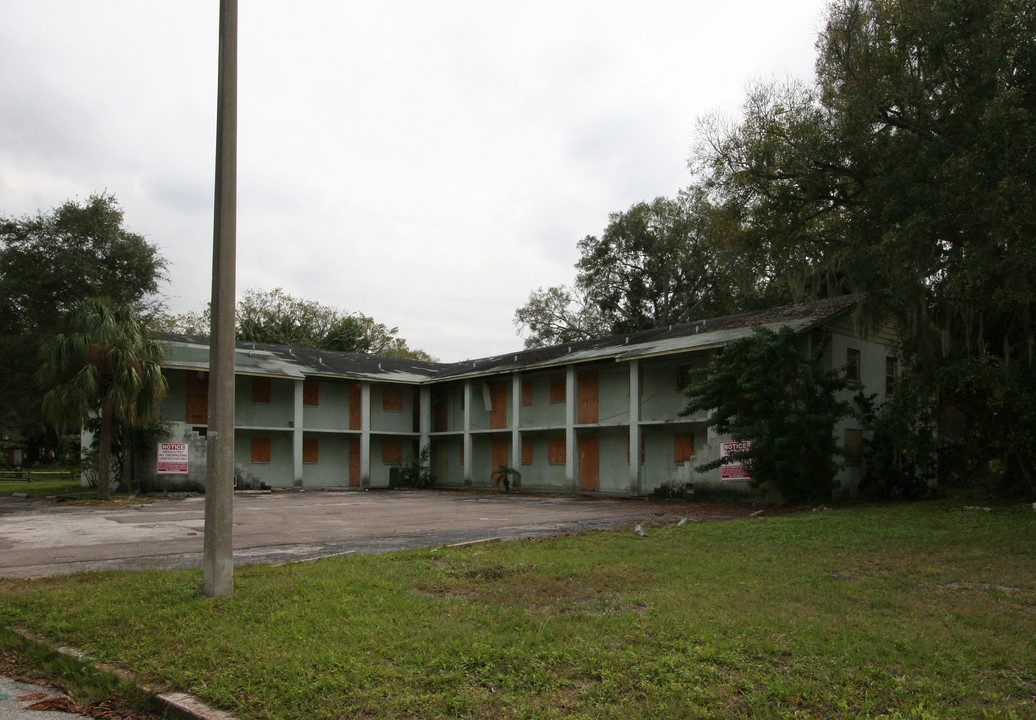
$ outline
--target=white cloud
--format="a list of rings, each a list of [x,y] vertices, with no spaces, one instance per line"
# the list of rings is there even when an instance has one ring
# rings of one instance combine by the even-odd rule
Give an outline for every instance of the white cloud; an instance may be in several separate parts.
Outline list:
[[[752,77],[810,76],[822,3],[818,0],[783,3],[741,0],[720,4],[681,0],[528,2],[519,4],[486,1],[350,3],[310,0],[292,4],[252,0],[240,4],[238,289],[276,287],[398,326],[403,338],[445,360],[507,352],[522,346],[510,323],[514,310],[538,287],[572,281],[577,240],[604,229],[608,214],[660,195],[674,195],[685,183],[697,116],[717,109],[735,113]],[[158,244],[171,265],[170,306],[177,311],[200,308],[209,297],[216,79],[217,3],[205,0],[145,4],[135,0],[0,0],[4,21],[0,29],[0,213],[19,216],[104,189],[119,196],[128,226]]]

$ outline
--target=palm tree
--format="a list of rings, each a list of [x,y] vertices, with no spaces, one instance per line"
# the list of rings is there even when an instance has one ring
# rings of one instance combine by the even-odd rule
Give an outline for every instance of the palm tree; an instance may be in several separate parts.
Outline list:
[[[92,298],[82,302],[67,313],[60,332],[44,342],[44,361],[37,376],[44,391],[43,412],[56,425],[83,424],[93,414],[99,415],[97,484],[100,497],[107,499],[110,493],[110,466],[112,436],[117,423],[130,427],[140,426],[157,417],[159,406],[166,393],[167,383],[160,370],[161,348],[150,336],[139,316],[131,307],[100,298]]]

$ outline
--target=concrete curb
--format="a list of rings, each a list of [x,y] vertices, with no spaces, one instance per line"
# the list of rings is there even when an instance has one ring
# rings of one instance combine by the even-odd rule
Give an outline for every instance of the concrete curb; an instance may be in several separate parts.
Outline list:
[[[125,668],[115,665],[101,662],[79,649],[67,646],[60,646],[43,637],[17,627],[6,628],[28,641],[74,659],[97,670],[114,675],[124,681],[135,685],[142,691],[152,696],[168,708],[187,720],[237,720],[235,716],[208,706],[198,698],[185,693],[168,693],[154,687],[138,683],[132,672]]]

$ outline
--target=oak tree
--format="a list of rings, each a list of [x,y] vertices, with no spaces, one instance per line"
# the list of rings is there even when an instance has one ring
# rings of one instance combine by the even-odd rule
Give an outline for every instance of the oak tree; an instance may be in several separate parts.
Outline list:
[[[32,377],[38,368],[41,341],[56,332],[64,314],[88,298],[105,297],[118,304],[131,306],[148,315],[161,305],[157,293],[165,275],[165,262],[155,245],[124,227],[122,210],[113,194],[94,194],[83,201],[71,200],[50,211],[18,218],[0,217],[0,351],[5,359],[0,365],[0,431],[26,438],[31,451],[52,437],[40,409],[41,395]]]
[[[398,328],[388,326],[360,313],[348,313],[331,306],[308,299],[294,296],[279,288],[268,290],[253,288],[245,292],[237,304],[236,317],[236,337],[237,341],[315,348],[344,352],[353,352],[430,361],[431,356],[420,350],[411,349],[405,340],[398,336]],[[187,313],[167,319],[163,329],[190,334],[208,335],[211,320],[207,306],[203,311]]]
[[[958,474],[992,471],[1036,489],[1036,454],[1026,442],[1025,418],[1031,417],[1031,369],[1036,363],[1036,55],[1036,7],[1027,0],[837,0],[829,6],[813,83],[761,85],[749,95],[742,120],[732,125],[707,124],[705,140],[691,164],[711,203],[732,218],[721,244],[764,269],[766,282],[782,284],[792,300],[857,291],[869,293],[865,308],[872,319],[896,322],[908,357],[907,381],[924,385],[909,393],[935,406],[913,408],[914,413],[933,412],[941,426],[940,437],[973,448],[977,454],[956,453]],[[992,425],[1004,434],[997,443],[972,442]],[[973,386],[1011,387],[1010,393],[969,393]],[[993,401],[1003,396],[1013,410],[1001,412]]]

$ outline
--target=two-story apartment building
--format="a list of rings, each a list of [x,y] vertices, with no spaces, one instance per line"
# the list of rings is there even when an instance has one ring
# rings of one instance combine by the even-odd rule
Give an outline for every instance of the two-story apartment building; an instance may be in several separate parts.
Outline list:
[[[523,490],[642,495],[670,482],[748,492],[748,481],[728,478],[719,470],[696,474],[694,467],[719,457],[722,439],[707,428],[707,415],[680,416],[687,402],[683,391],[695,370],[704,368],[712,354],[759,327],[794,329],[803,353],[825,343],[828,367],[845,369],[853,381],[882,397],[895,375],[894,337],[888,331],[864,332],[853,320],[859,297],[846,297],[455,363],[437,363],[240,342],[237,347],[235,456],[240,485],[306,488],[388,487],[397,469],[422,447],[430,447],[430,465],[440,487],[490,488],[494,471],[503,465],[519,471]],[[155,457],[142,458],[137,470],[150,487],[204,488],[209,349],[207,338],[163,335],[169,391],[161,415],[173,441],[187,443],[190,455],[189,473],[158,475]],[[862,427],[848,419],[837,429],[845,444],[846,462],[838,482],[846,494],[852,494],[862,475]]]

